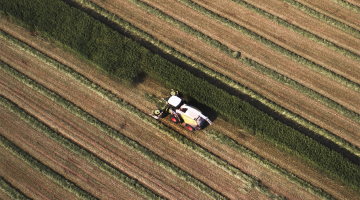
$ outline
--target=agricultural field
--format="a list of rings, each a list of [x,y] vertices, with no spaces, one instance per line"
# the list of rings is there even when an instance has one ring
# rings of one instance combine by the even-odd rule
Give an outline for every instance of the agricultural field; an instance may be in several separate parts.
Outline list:
[[[255,199],[360,199],[360,3],[355,0],[295,0],[244,1],[239,0],[6,0],[0,3],[0,199]],[[156,120],[149,115],[171,88],[176,89],[209,116],[214,123],[201,131],[191,132],[167,118]]]

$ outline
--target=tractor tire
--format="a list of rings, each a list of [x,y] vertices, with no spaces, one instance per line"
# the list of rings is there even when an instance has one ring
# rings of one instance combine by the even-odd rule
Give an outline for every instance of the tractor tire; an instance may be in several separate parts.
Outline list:
[[[175,123],[180,123],[180,121],[177,116],[173,115],[170,115],[170,119]]]

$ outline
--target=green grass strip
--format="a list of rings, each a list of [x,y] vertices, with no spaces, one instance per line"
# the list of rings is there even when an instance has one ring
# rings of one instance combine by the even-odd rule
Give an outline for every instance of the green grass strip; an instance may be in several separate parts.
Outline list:
[[[15,155],[23,161],[28,164],[33,168],[51,180],[57,183],[65,189],[73,193],[78,197],[82,199],[97,199],[89,193],[67,179],[47,166],[43,164],[38,160],[33,157],[29,154],[17,146],[1,135],[0,136],[0,145],[1,145],[6,149]],[[11,102],[6,99],[1,95],[0,96],[0,105],[5,106],[3,107],[9,108],[15,106]],[[31,120],[33,117],[29,115],[27,115],[27,119]]]
[[[247,9],[264,17],[265,18],[270,20],[277,24],[282,26],[300,35],[312,40],[317,43],[322,45],[350,58],[360,63],[360,56],[357,54],[345,48],[339,46],[332,42],[314,34],[300,27],[290,23],[285,20],[284,20],[279,17],[267,12],[266,11],[252,5],[242,0],[230,0],[233,2]]]
[[[360,38],[360,31],[339,21],[330,17],[327,16],[317,11],[298,2],[294,0],[279,0],[283,2],[284,2],[301,11],[317,19],[335,27],[354,36],[358,38]]]
[[[360,86],[357,84],[316,64],[281,47],[263,37],[220,16],[188,0],[178,0],[191,8],[232,28],[276,51],[284,55],[286,54],[289,58],[302,64],[330,78],[343,84],[356,91],[360,92]],[[238,59],[243,63],[255,70],[298,91],[299,91],[319,102],[331,108],[356,122],[360,124],[360,115],[357,113],[350,110],[336,102],[303,85],[260,64],[246,57],[242,57]],[[161,19],[190,34],[202,40],[209,45],[216,48],[222,52],[233,57],[235,53],[231,49],[215,40],[214,40],[198,31],[195,30],[183,23],[148,5],[138,0],[127,0]]]
[[[30,200],[30,198],[29,198],[22,193],[18,189],[14,187],[2,177],[0,177],[0,189],[5,193],[12,199],[21,200]],[[2,137],[0,133],[0,138]],[[1,142],[1,138],[0,140]]]
[[[258,42],[283,55],[295,61],[336,81],[343,83],[356,91],[360,92],[360,87],[359,85],[316,64],[311,61],[304,58],[288,50],[261,36],[256,33],[251,31],[246,28],[239,25],[195,3],[190,0],[177,0],[190,8],[215,20],[226,26],[227,26],[245,35]],[[260,72],[292,88],[301,92],[310,97],[331,108],[356,122],[360,124],[360,115],[357,113],[350,110],[336,102],[324,96],[313,90],[306,87],[301,84],[266,67],[248,58],[243,57],[238,59],[243,63]],[[354,56],[360,63],[360,57],[355,54]],[[177,24],[183,22],[172,22]],[[189,33],[194,31],[189,29]],[[183,28],[182,30],[187,30],[187,28]],[[139,1],[137,0],[130,0],[133,1]]]
[[[70,47],[75,51],[83,55],[89,53],[89,47],[97,47],[92,49],[91,56],[87,59],[98,61],[99,55],[103,58],[104,62],[108,60],[115,60],[121,62],[125,61],[129,67],[141,67],[147,74],[160,81],[169,87],[176,89],[204,104],[236,124],[241,125],[245,129],[253,132],[275,145],[283,148],[314,164],[328,173],[342,180],[360,192],[360,172],[357,166],[339,154],[288,126],[274,119],[252,106],[248,103],[234,96],[181,68],[150,52],[144,48],[139,47],[136,43],[128,39],[109,28],[86,15],[79,10],[72,8],[67,5],[56,0],[14,0],[10,1],[0,2],[0,7],[7,13],[22,21],[29,27],[37,30],[40,34],[44,31],[48,36],[51,32],[51,38]],[[91,37],[86,29],[77,29],[78,22],[81,26],[91,27],[94,32],[90,31]],[[231,165],[224,165],[218,164],[231,174]],[[124,49],[127,50],[114,54],[116,48],[119,50]],[[184,143],[180,134],[179,144]],[[57,15],[52,14],[48,15],[47,12],[56,13]],[[124,48],[124,44],[132,48]],[[33,3],[42,1],[46,3]],[[101,61],[97,65],[102,66]],[[142,119],[140,113],[138,119]],[[141,113],[145,116],[150,117],[143,113]],[[36,18],[27,16],[36,16]],[[109,99],[113,98],[109,95]]]
[[[315,195],[321,199],[335,199],[330,195],[325,192],[302,179],[298,177],[294,174],[289,172],[277,165],[266,159],[262,157],[238,143],[234,140],[221,132],[216,130],[204,131],[213,139],[232,148],[236,151],[244,155],[258,164],[270,170],[283,177],[287,180],[301,187],[306,191],[314,195]]]
[[[267,99],[261,95],[246,87],[236,82],[224,75],[216,72],[207,67],[200,63],[193,60],[170,47],[158,40],[152,36],[141,30],[129,23],[112,13],[110,13],[106,10],[91,2],[86,0],[74,0],[79,3],[80,3],[85,7],[93,10],[97,13],[129,31],[134,34],[151,43],[157,47],[170,54],[189,65],[218,80],[230,87],[235,89],[259,101],[270,108],[279,113],[303,126],[335,143],[343,148],[360,157],[360,149],[341,138],[301,117]]]
[[[134,107],[121,99],[117,98],[114,94],[102,88],[98,85],[92,82],[85,77],[77,73],[70,68],[63,65],[51,59],[45,55],[39,52],[37,55],[38,58],[44,61],[51,66],[54,67],[67,74],[103,97],[111,101],[148,124],[169,136],[187,148],[192,150],[207,160],[216,165],[245,183],[246,187],[255,189],[273,199],[284,199],[271,193],[269,189],[259,183],[257,179],[250,176],[244,173],[240,170],[185,137],[162,124],[150,116],[138,110]],[[62,106],[70,112],[97,128],[101,131],[125,145],[167,170],[214,199],[228,199],[217,192],[168,161],[165,160],[148,149],[144,147],[107,125],[92,116],[77,106],[66,100],[57,94],[51,91],[27,77],[11,67],[0,61],[0,68],[5,72],[31,88],[47,97],[51,100]],[[78,152],[76,149],[74,152]]]
[[[355,5],[343,0],[330,0],[342,6],[355,12],[359,14],[360,14],[360,7],[356,5]]]
[[[73,114],[99,129],[107,135],[113,138],[122,144],[130,148],[178,177],[214,199],[228,199],[203,183],[170,162],[162,158],[145,147],[90,115],[79,107],[70,102],[24,75],[8,65],[0,61],[0,69],[18,80],[32,89],[42,94],[51,100],[60,105]],[[136,180],[117,170],[112,167],[104,161],[92,154],[82,148],[49,128],[17,106],[7,103],[6,107],[21,117],[35,128],[41,131],[54,140],[78,154],[91,163],[109,174],[140,194],[150,199],[163,199],[141,184]],[[74,78],[94,91],[101,94],[104,98],[110,98],[123,108],[131,113],[138,112],[134,107],[119,99],[108,91],[103,89],[98,85],[89,81],[89,80],[73,71],[69,67],[67,72],[74,72],[69,76],[74,77],[75,74],[79,75]],[[246,175],[239,171],[240,175],[247,177]],[[0,96],[2,101],[6,101],[5,99]],[[63,66],[63,70],[68,67],[57,64]],[[55,60],[51,63],[54,64]],[[184,140],[186,138],[182,136]]]
[[[29,114],[24,110],[10,101],[4,97],[0,95],[0,104],[2,105],[17,115],[26,122],[30,124],[33,128],[43,133],[50,138],[60,144],[67,148],[71,151],[79,155],[83,158],[88,161],[93,165],[99,168],[124,184],[135,191],[139,194],[149,199],[165,199],[143,185],[137,180],[130,177],[126,174],[120,171],[109,164],[105,161],[90,152],[79,145],[66,138],[59,133],[53,130],[48,126]],[[52,175],[52,176],[56,177],[51,179],[53,179],[65,188],[76,194],[80,197],[84,199],[97,199],[85,191],[81,192],[76,185],[69,182],[69,181],[58,178],[59,175],[56,176]],[[46,169],[44,166],[40,166],[40,168],[36,168],[36,166],[32,165],[35,168],[39,170],[49,171],[53,174],[52,170],[50,168]],[[35,85],[36,89],[34,90],[39,90],[43,87],[39,85]],[[32,81],[28,79],[21,79],[25,82],[31,83]],[[18,74],[24,78],[26,76]],[[51,96],[54,98],[56,95]],[[0,65],[4,65],[1,62]]]
[[[355,181],[353,177],[360,173],[358,167],[339,154],[333,151],[311,139],[294,131],[287,130],[280,128],[275,128],[276,123],[272,126],[263,124],[259,124],[254,127],[250,128],[250,130],[255,130],[256,133],[259,133],[268,140],[278,145],[288,149],[291,146],[293,152],[300,156],[324,169],[332,175],[340,178],[351,185],[355,188],[358,188],[358,184],[349,183]],[[207,95],[205,91],[211,91],[206,88],[205,83],[200,83],[200,82],[192,85],[202,85],[203,92],[199,91],[193,93],[192,89],[183,85],[181,91],[187,91],[190,96],[197,97],[197,100],[201,102],[209,102],[205,103],[217,111],[224,109],[226,109],[221,107],[231,107],[228,113],[221,113],[230,116],[236,116],[229,113],[235,112],[239,112],[238,117],[242,117],[247,111],[242,112],[240,107],[235,106],[236,102],[229,99],[228,103],[224,103],[226,98],[227,94],[215,94],[217,89],[213,88],[211,93]],[[188,74],[182,77],[179,74],[181,74],[179,70],[174,68],[174,71],[171,67],[167,67],[167,71],[163,71],[161,65],[157,65],[156,68],[151,68],[157,72],[156,76],[169,86],[177,88],[180,88],[181,83],[191,82],[191,79],[196,79]],[[216,96],[220,95],[222,103],[219,102],[213,105],[204,97],[209,95]],[[248,118],[243,120],[250,123],[256,123],[267,117],[263,116],[264,118],[253,119],[251,120]],[[328,164],[336,160],[339,160],[335,162],[344,164],[342,167],[338,164]],[[347,173],[354,174],[345,178]],[[332,170],[338,167],[342,168],[341,170]],[[270,130],[270,127],[277,129],[277,131]],[[155,14],[160,12],[158,10],[154,10]],[[316,155],[310,156],[310,154],[314,154],[317,151]],[[282,135],[278,137],[274,135],[280,134]],[[264,127],[268,127],[266,132]],[[232,55],[231,50],[228,54]],[[204,96],[203,100],[200,96]],[[181,80],[177,77],[181,77]],[[232,120],[235,118],[229,118]]]

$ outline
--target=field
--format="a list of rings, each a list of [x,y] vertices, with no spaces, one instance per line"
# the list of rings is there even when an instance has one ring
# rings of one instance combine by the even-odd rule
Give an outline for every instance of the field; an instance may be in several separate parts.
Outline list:
[[[0,165],[0,199],[209,199],[360,199],[360,20],[359,3],[355,1],[322,0],[315,2],[304,0],[243,1],[239,0],[214,1],[202,0],[122,0],[74,0],[54,1],[54,6],[63,7],[62,13],[71,13],[60,23],[41,25],[42,18],[52,18],[41,14],[41,4],[48,0],[34,0],[26,6],[21,0],[16,0],[20,6],[11,8],[12,3],[2,2],[0,10],[0,148],[2,161]],[[148,115],[167,94],[170,88],[176,88],[213,119],[213,124],[201,131],[191,132],[165,118],[157,121]],[[74,28],[78,20],[84,30]],[[34,16],[33,20],[25,15]]]

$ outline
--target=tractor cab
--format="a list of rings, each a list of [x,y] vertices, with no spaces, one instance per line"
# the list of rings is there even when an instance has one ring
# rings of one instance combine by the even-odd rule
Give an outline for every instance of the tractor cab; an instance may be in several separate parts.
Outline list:
[[[207,123],[211,125],[213,123],[197,109],[187,104],[186,103],[183,99],[178,96],[177,97],[177,92],[173,93],[169,93],[171,94],[167,101],[166,100],[166,104],[163,108],[155,110],[154,109],[152,116],[157,119],[158,119],[162,117],[164,112],[168,112],[170,114],[170,118],[173,122],[178,123],[180,123],[185,126],[191,131],[202,129]]]

